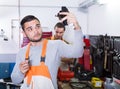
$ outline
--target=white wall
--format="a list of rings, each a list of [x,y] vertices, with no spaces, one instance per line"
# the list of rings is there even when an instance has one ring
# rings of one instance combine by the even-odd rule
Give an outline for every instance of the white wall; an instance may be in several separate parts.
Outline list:
[[[14,7],[0,7],[0,29],[3,29],[5,31],[5,35],[7,35],[10,40],[11,37],[11,20],[14,19],[18,19],[18,8]]]
[[[120,28],[120,1],[118,0],[108,0],[108,2],[106,4],[101,6],[97,5],[90,7],[89,9],[88,18],[89,18],[88,22],[89,20],[88,25],[88,31],[87,29],[88,34],[97,35],[107,34],[109,35],[116,36],[120,36],[120,30],[119,32]]]

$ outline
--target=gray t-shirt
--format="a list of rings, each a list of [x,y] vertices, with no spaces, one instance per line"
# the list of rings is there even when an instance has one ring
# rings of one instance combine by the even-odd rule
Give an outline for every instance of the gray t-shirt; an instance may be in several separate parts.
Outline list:
[[[46,54],[45,63],[48,67],[49,69],[49,73],[50,71],[52,81],[55,88],[56,89],[58,89],[57,84],[57,75],[58,69],[60,65],[61,59],[61,57],[72,58],[77,58],[82,56],[83,52],[83,38],[82,31],[80,30],[74,30],[74,35],[73,39],[72,44],[67,44],[63,41],[59,40],[50,40],[48,41]],[[24,46],[26,47],[21,48],[17,55],[16,59],[16,63],[12,73],[11,76],[11,80],[12,78],[13,83],[17,84],[21,83],[24,79],[25,75],[24,75],[20,72],[19,65],[21,62],[25,60],[25,56],[26,48],[28,47]],[[40,63],[41,57],[42,45],[38,46],[31,46],[30,51],[29,57],[30,55],[30,61],[31,65],[39,65]],[[70,35],[69,33],[68,35]]]

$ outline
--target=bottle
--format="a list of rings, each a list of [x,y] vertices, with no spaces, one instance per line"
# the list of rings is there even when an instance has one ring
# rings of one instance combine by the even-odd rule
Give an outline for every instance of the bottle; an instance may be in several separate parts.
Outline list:
[[[111,78],[106,78],[106,81],[104,83],[104,89],[115,89],[113,85],[113,79]]]

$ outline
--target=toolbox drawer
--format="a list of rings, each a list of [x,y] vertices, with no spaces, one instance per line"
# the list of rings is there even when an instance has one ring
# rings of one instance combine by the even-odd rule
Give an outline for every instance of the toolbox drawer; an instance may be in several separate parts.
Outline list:
[[[6,78],[9,77],[9,63],[0,63],[0,79]]]

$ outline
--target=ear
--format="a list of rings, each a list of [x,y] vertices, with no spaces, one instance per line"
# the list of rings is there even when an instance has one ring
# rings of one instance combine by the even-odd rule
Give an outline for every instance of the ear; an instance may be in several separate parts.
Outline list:
[[[23,31],[22,30],[23,37],[26,37],[26,33]]]

